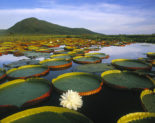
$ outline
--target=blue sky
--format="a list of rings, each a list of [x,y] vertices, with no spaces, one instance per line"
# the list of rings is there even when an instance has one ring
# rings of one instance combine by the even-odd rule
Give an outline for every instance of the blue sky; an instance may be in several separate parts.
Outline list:
[[[12,26],[17,22],[23,19],[31,17],[35,17],[39,19],[49,21],[49,22],[65,26],[72,27],[81,28],[81,27],[89,29],[100,33],[107,34],[150,34],[155,33],[155,0],[0,0],[0,29],[6,29]]]

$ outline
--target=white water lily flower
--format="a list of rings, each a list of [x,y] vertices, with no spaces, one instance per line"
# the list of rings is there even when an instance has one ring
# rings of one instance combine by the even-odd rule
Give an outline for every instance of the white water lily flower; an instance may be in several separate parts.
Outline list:
[[[75,92],[71,90],[66,91],[68,92],[62,94],[60,100],[60,105],[62,105],[64,107],[71,109],[77,110],[77,109],[82,107],[83,103],[82,98],[79,94],[78,92]]]

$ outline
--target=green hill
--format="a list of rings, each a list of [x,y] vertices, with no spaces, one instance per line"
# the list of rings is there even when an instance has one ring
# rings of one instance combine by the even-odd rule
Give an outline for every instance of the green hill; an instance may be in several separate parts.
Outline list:
[[[84,28],[72,28],[66,27],[51,23],[46,21],[40,20],[36,18],[28,18],[26,19],[25,19],[17,23],[13,26],[7,30],[7,33],[14,34],[49,34],[66,35],[72,35],[89,34],[98,34],[96,33]]]

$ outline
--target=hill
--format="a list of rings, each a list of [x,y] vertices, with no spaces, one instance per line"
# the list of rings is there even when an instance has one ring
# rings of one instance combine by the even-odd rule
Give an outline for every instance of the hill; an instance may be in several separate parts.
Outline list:
[[[98,34],[96,33],[84,28],[72,28],[66,27],[51,23],[46,21],[40,20],[36,18],[28,18],[26,19],[25,19],[17,23],[6,31],[9,33],[14,34],[48,34],[65,35],[72,35],[89,34]]]

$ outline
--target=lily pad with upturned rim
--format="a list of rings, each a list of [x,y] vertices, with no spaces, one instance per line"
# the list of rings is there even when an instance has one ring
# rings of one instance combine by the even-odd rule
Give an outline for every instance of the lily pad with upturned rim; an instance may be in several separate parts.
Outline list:
[[[55,88],[61,92],[65,92],[69,90],[71,90],[79,92],[79,94],[83,96],[88,95],[94,94],[99,92],[101,90],[103,82],[102,84],[100,77],[98,77],[94,75],[89,73],[79,72],[73,72],[71,73],[67,73],[63,74],[52,80],[52,84],[53,84]]]
[[[21,59],[23,60],[17,60],[19,61],[12,62],[8,64],[5,64],[4,66],[10,69],[11,68],[15,68],[25,65],[32,65],[39,64],[39,60],[25,59]]]
[[[152,90],[150,90],[146,89],[148,90],[144,90],[141,92],[141,96],[140,94],[142,104],[145,110],[149,112],[154,112],[155,114],[155,88],[152,92]]]
[[[37,65],[26,65],[16,68],[11,69],[7,71],[7,76],[10,78],[23,78],[21,79],[25,78],[36,77],[46,75],[50,70],[47,66]]]
[[[121,117],[122,118],[118,119],[117,123],[154,123],[155,121],[155,113],[145,112],[138,112],[134,113],[131,113]]]
[[[12,106],[13,107],[19,108],[20,107],[30,106],[40,102],[46,99],[50,96],[51,90],[51,85],[49,81],[45,79],[41,78],[31,78],[27,79],[18,79],[6,82],[6,83],[0,85],[0,109],[3,108],[7,109],[7,108]]]
[[[54,51],[53,54],[67,54],[69,52],[64,50],[60,50],[58,51]]]
[[[112,70],[116,68],[111,65],[107,63],[99,63],[97,64],[92,64],[78,65],[76,68],[76,70],[86,72],[103,72],[108,70]]]
[[[69,55],[67,54],[58,54],[56,55],[52,55],[51,58],[63,58],[69,60],[73,58]]]
[[[1,123],[7,123],[5,122],[14,123],[43,123],[43,122],[47,123],[51,122],[56,123],[94,123],[91,120],[82,114],[78,112],[65,108],[60,107],[48,106],[44,106],[42,107],[34,108],[25,110],[9,116],[1,120]]]
[[[66,46],[65,45],[64,50],[71,51],[75,49],[76,49],[76,47]]]
[[[96,63],[100,63],[101,61],[102,60],[98,57],[90,56],[77,56],[73,58],[73,60],[75,63],[86,64]]]
[[[135,73],[135,72],[126,71],[114,70],[110,70],[103,72],[101,75],[102,79],[103,77],[103,82],[107,83],[106,84],[116,88],[127,89],[140,89],[151,88],[155,86],[155,84],[153,80],[149,77],[143,76],[140,75]]]
[[[140,75],[148,76],[153,77],[155,77],[155,71],[145,70],[138,70],[134,71],[134,72]]]
[[[139,60],[141,60],[145,62],[150,63],[153,65],[151,66],[155,66],[155,58],[151,59],[152,58],[139,58]]]
[[[24,52],[24,55],[29,58],[38,58],[42,57],[46,58],[50,58],[51,54],[49,53],[44,53],[32,51],[28,51]]]
[[[155,60],[154,58],[151,62],[152,65],[155,66]]]
[[[41,61],[40,62],[41,65],[43,65],[47,66],[52,69],[58,69],[63,68],[67,68],[72,66],[72,61],[71,60],[67,60],[63,58],[56,58],[52,59],[48,59]]]
[[[149,52],[145,55],[147,55],[147,57],[151,58],[155,58],[155,52]]]
[[[73,57],[78,56],[84,56],[84,52],[83,51],[79,52],[71,51],[67,53],[69,54],[69,55]]]
[[[109,55],[107,55],[104,53],[86,53],[85,56],[93,56],[98,57],[102,59],[106,59],[109,58]]]
[[[113,65],[118,68],[120,69],[135,70],[146,70],[144,69],[148,70],[149,68],[149,71],[152,67],[152,65],[144,62],[140,60],[134,59],[115,59],[113,60],[112,61],[112,65]]]
[[[6,77],[6,73],[5,70],[1,69],[0,70],[0,80]]]

